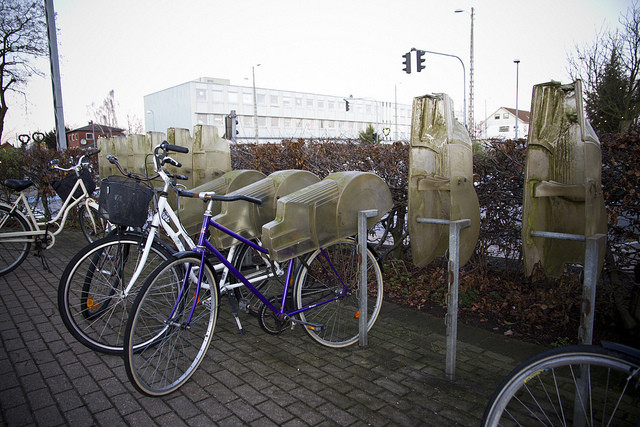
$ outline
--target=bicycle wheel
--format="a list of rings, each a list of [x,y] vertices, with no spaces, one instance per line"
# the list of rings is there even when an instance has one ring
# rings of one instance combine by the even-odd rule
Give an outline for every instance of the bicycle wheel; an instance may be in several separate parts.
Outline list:
[[[153,243],[143,269],[134,286],[125,297],[123,291],[141,260],[147,236],[136,234],[126,234],[121,236],[115,235],[98,240],[84,248],[72,259],[61,276],[58,292],[58,308],[65,325],[71,334],[83,344],[92,349],[111,354],[121,354],[123,350],[124,332],[129,311],[140,285],[153,270],[172,255],[170,250],[157,242]]]
[[[330,347],[342,347],[355,343],[359,338],[359,317],[360,313],[359,282],[359,247],[354,239],[343,239],[324,248],[315,251],[303,262],[296,275],[294,291],[294,300],[297,309],[315,305],[315,307],[299,314],[300,320],[313,324],[304,326],[305,331],[315,340],[321,344]],[[383,284],[381,270],[372,251],[367,248],[367,320],[367,331],[375,323],[381,307],[383,295]],[[327,302],[336,298],[333,302]]]
[[[282,286],[278,286],[279,283],[276,276],[285,273],[276,266],[277,270],[273,268],[267,255],[259,251],[248,245],[244,244],[237,247],[231,261],[232,264],[252,285],[268,298],[275,295],[282,296]],[[245,312],[256,316],[262,303],[249,289],[244,286],[234,288],[235,296],[239,302],[240,309]],[[229,283],[236,284],[240,280],[230,273]]]
[[[87,207],[83,203],[78,210],[78,215],[80,227],[85,237],[89,243],[105,237],[111,229],[110,224],[103,218],[98,215],[97,209],[92,206]]]
[[[483,420],[483,426],[514,425],[563,425],[589,425],[636,426],[640,419],[640,403],[638,361],[619,353],[601,347],[584,345],[554,349],[533,357],[516,368],[505,378],[492,397],[486,409]]]
[[[207,262],[202,273],[201,285],[199,288],[197,278],[200,272],[200,256],[195,253],[183,253],[180,257],[167,260],[150,275],[141,289],[132,307],[125,334],[125,369],[130,380],[137,390],[148,396],[160,396],[168,394],[177,389],[189,379],[203,359],[211,341],[217,317],[219,293],[214,271]]]
[[[4,275],[12,271],[20,265],[26,258],[30,250],[31,242],[27,241],[18,242],[4,241],[5,233],[10,233],[32,231],[31,225],[20,211],[11,212],[11,207],[4,205],[0,205],[0,276]]]

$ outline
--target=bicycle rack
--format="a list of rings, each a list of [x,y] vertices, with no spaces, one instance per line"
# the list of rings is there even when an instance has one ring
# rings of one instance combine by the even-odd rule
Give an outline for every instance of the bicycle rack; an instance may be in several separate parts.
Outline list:
[[[358,211],[358,237],[360,257],[360,269],[359,286],[360,296],[359,319],[359,346],[363,347],[368,345],[368,324],[367,301],[368,297],[367,288],[367,264],[368,260],[367,253],[367,218],[375,217],[379,214],[377,209]]]
[[[415,220],[419,223],[436,224],[449,226],[449,252],[448,273],[447,313],[445,317],[446,335],[447,339],[446,346],[446,365],[445,372],[447,380],[455,380],[455,375],[457,344],[458,293],[460,258],[460,231],[471,226],[471,219],[453,220],[455,221],[432,218],[418,218]]]
[[[531,230],[531,237],[537,237],[555,239],[581,242],[585,242],[584,274],[583,285],[583,291],[580,326],[578,334],[579,344],[588,345],[592,344],[595,300],[596,296],[596,286],[598,278],[598,269],[600,248],[606,244],[606,234],[595,234],[587,237],[583,235],[564,233]]]

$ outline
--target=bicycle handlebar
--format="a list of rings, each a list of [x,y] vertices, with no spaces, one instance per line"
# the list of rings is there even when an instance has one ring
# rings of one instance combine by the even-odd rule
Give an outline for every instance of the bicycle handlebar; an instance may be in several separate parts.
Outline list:
[[[89,157],[98,154],[101,150],[97,149],[90,152],[83,154],[79,159],[76,165],[72,166],[68,168],[63,168],[57,165],[59,159],[54,159],[49,163],[52,165],[51,168],[52,169],[58,170],[66,172],[74,170],[78,171],[82,168],[85,157]]]
[[[188,191],[182,190],[178,190],[178,195],[183,197],[198,198],[204,201],[208,201],[212,200],[219,201],[237,201],[242,200],[260,205],[262,204],[262,200],[249,196],[239,194],[237,195],[217,195],[213,192],[204,192],[196,193]]]

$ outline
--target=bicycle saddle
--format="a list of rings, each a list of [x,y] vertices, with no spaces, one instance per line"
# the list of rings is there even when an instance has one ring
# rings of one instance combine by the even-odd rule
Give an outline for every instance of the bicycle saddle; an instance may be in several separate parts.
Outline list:
[[[7,179],[4,181],[4,185],[15,191],[22,191],[28,188],[34,184],[33,181],[29,180]]]

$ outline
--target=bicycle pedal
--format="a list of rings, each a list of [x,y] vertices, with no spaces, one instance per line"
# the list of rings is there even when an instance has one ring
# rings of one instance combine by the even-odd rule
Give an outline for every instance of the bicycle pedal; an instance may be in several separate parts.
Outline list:
[[[322,324],[306,324],[307,328],[316,332],[321,332],[326,330],[326,325]]]

